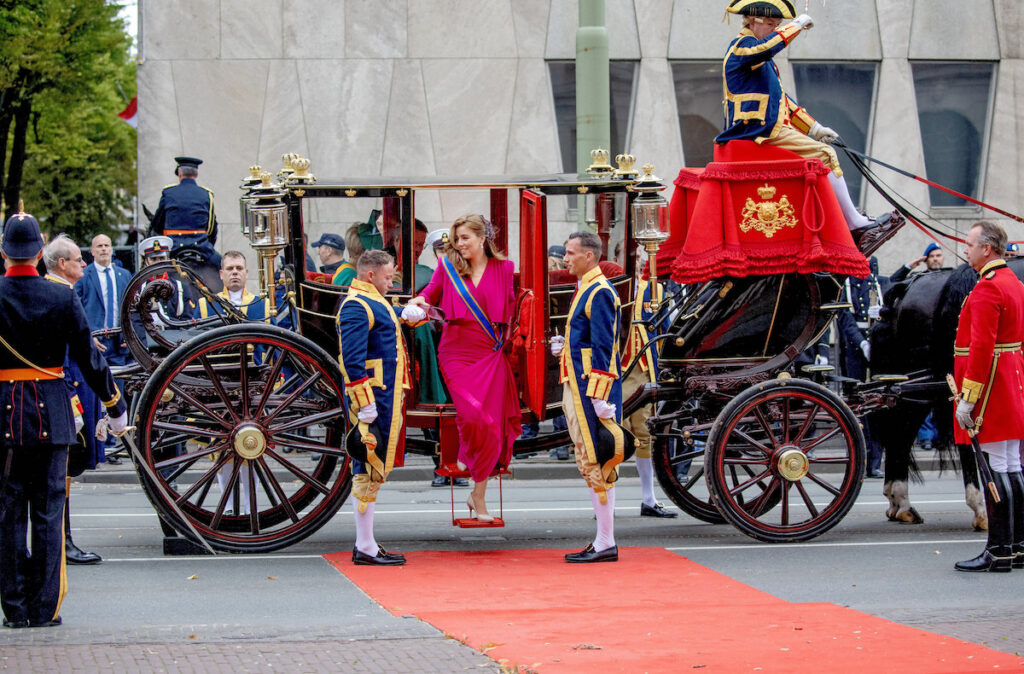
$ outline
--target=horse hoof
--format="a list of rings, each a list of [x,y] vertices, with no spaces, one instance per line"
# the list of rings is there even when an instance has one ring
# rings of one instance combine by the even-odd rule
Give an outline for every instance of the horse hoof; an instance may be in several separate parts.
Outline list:
[[[887,509],[885,514],[889,522],[894,522],[899,521],[896,516],[898,510],[895,506]]]
[[[922,524],[924,521],[915,508],[912,507],[907,510],[902,512],[897,515],[897,521],[908,524]]]
[[[984,532],[988,530],[988,524],[987,517],[976,517],[972,522],[972,527],[975,532]]]

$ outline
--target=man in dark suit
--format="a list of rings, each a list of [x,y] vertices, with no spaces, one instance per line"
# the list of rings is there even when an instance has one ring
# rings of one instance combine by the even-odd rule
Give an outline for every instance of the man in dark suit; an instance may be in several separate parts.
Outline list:
[[[74,288],[80,299],[91,330],[112,330],[120,328],[120,308],[125,290],[131,278],[130,272],[112,263],[113,249],[110,237],[101,234],[93,238],[91,250],[93,261],[86,268],[82,280],[75,284]],[[97,345],[108,364],[118,366],[127,364],[131,358],[126,345],[120,333],[113,336],[98,338]]]
[[[171,237],[175,251],[183,247],[195,248],[209,265],[219,267],[221,260],[213,245],[217,241],[218,227],[214,207],[213,191],[197,184],[198,168],[203,160],[193,157],[180,156],[175,158],[178,183],[164,188],[156,211],[150,225],[150,235],[165,235]]]
[[[0,465],[3,469],[0,503],[0,596],[5,628],[46,627],[60,624],[59,610],[67,587],[63,544],[68,446],[75,441],[75,425],[71,400],[64,378],[63,366],[66,356],[79,365],[87,385],[97,393],[111,418],[111,430],[123,434],[127,424],[127,409],[106,363],[90,337],[90,328],[78,297],[68,286],[44,280],[36,271],[44,244],[36,218],[21,211],[8,219],[1,248],[7,269],[0,281],[0,398],[9,402],[0,409]]]

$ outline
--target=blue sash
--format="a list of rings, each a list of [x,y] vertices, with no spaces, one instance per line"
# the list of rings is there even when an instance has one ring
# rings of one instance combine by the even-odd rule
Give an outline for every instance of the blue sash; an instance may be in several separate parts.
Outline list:
[[[456,292],[463,301],[473,316],[484,331],[496,343],[492,350],[497,350],[501,348],[503,341],[503,337],[497,335],[491,323],[471,293],[447,256],[440,256],[439,261]]]

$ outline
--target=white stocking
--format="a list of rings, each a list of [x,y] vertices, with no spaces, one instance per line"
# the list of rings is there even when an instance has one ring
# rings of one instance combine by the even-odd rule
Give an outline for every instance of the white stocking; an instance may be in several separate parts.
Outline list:
[[[597,520],[597,534],[593,544],[594,549],[599,552],[615,546],[614,531],[614,512],[615,492],[614,488],[606,490],[606,503],[602,504],[596,492],[591,491],[591,497]]]
[[[636,457],[636,463],[637,469],[641,484],[642,496],[642,503],[648,506],[654,506],[656,502],[653,489],[654,477],[653,463],[651,458],[646,458]]]
[[[852,201],[845,179],[842,177],[836,177],[834,173],[830,171],[828,175],[829,181],[840,205],[847,223],[848,227],[851,231],[860,228],[869,226],[871,223],[869,219],[859,212]]]
[[[353,496],[352,500],[354,512],[356,531],[356,540],[355,547],[361,552],[368,555],[373,556],[377,555],[379,547],[374,537],[373,528],[373,519],[375,507],[375,502],[366,503],[366,512],[360,513],[358,508],[359,504],[358,499]]]

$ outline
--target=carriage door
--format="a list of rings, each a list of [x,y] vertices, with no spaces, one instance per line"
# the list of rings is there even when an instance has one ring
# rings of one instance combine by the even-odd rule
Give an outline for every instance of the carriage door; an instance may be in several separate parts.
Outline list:
[[[547,226],[545,195],[525,188],[521,193],[520,216],[520,293],[518,299],[519,329],[516,339],[522,341],[519,372],[522,400],[540,421],[544,419],[546,407],[547,355],[546,333],[549,317],[548,313]]]

